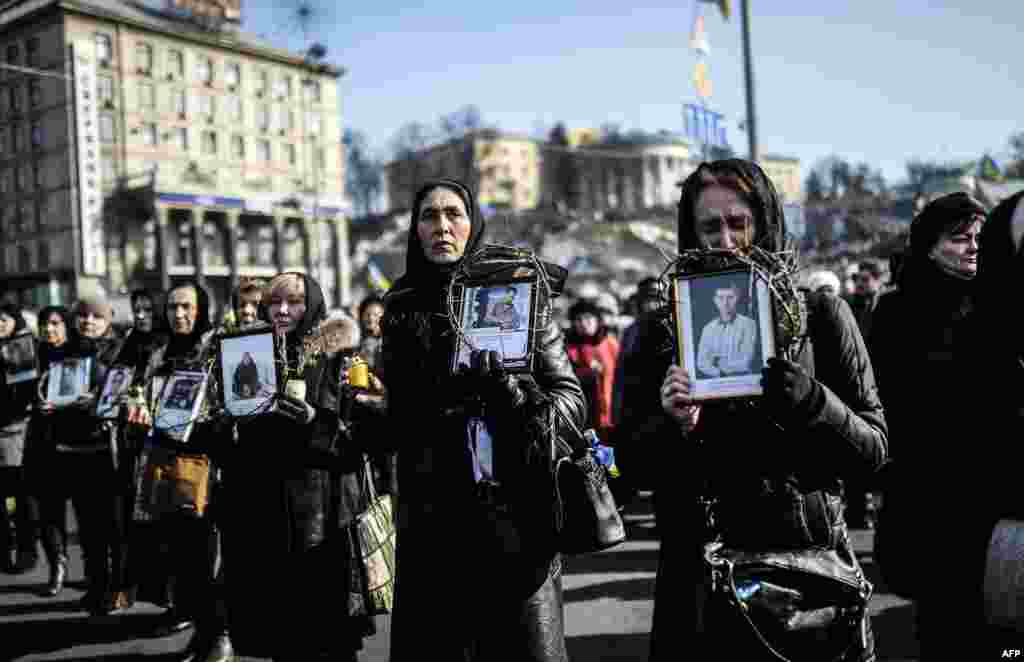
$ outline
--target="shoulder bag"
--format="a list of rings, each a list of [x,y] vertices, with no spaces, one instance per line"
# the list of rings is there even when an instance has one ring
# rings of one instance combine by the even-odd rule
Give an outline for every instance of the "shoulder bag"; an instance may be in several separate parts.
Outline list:
[[[392,495],[377,495],[369,458],[364,453],[363,482],[364,493],[367,498],[367,509],[356,517],[352,525],[355,531],[354,539],[358,543],[353,550],[353,558],[363,573],[368,594],[367,609],[370,615],[388,614],[392,611],[394,599],[395,573],[396,528]]]

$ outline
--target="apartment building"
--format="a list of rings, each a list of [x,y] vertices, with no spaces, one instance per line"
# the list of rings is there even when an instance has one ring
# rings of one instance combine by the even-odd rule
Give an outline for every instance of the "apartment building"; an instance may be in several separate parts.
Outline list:
[[[165,290],[175,281],[192,277],[206,283],[221,303],[241,275],[268,276],[284,270],[302,271],[318,277],[332,306],[348,303],[347,201],[344,192],[338,80],[344,71],[302,55],[280,50],[238,30],[238,24],[171,8],[161,10],[122,0],[29,0],[0,6],[0,96],[0,273],[6,290],[30,305],[70,302],[82,289],[100,287],[111,293],[142,286]]]

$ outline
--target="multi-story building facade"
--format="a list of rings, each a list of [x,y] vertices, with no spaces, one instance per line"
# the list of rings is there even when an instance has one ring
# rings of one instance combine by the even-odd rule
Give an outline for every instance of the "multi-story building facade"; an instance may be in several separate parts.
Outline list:
[[[629,213],[645,209],[674,207],[678,203],[680,182],[694,170],[699,160],[686,140],[670,134],[647,136],[645,140],[606,142],[596,140],[597,130],[574,129],[567,132],[569,145],[557,145],[494,130],[472,132],[462,139],[435,146],[388,164],[385,171],[391,209],[402,209],[408,204],[418,183],[429,177],[446,176],[461,178],[477,188],[481,205],[517,210],[533,209],[539,206],[551,206],[588,212],[603,212],[614,209]],[[788,204],[802,200],[799,160],[786,157],[765,156],[761,164]]]
[[[406,158],[397,159],[385,166],[388,208],[400,209],[410,204],[415,191],[423,180],[439,176],[456,177],[472,185],[482,206],[522,210],[536,207],[540,198],[540,172],[541,168],[540,145],[529,137],[506,133],[490,129],[471,131],[461,138],[430,147]]]
[[[27,304],[67,303],[82,290],[99,286],[112,293],[141,285],[166,290],[176,279],[195,278],[206,283],[222,303],[240,275],[268,276],[283,270],[304,271],[319,278],[332,305],[348,304],[348,256],[338,82],[342,70],[270,46],[226,23],[215,24],[176,10],[158,10],[119,0],[29,0],[0,6],[0,116],[0,276],[6,289]]]

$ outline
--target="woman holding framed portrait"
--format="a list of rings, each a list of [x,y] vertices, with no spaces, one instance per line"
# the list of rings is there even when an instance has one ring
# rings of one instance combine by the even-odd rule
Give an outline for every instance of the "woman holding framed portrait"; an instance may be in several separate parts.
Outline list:
[[[782,548],[799,560],[826,550],[834,561],[859,573],[843,518],[842,499],[844,479],[876,471],[886,456],[886,427],[867,350],[848,305],[836,298],[808,297],[800,332],[762,366],[761,395],[699,400],[693,390],[695,374],[677,364],[681,346],[694,347],[696,337],[678,337],[670,314],[661,315],[641,329],[626,377],[623,413],[663,443],[666,454],[679,460],[666,463],[656,495],[660,552],[651,660],[677,660],[705,647],[722,650],[729,659],[776,660],[778,650],[795,659],[873,660],[874,652],[865,598],[859,598],[859,617],[824,633],[814,628],[789,631],[770,622],[770,616],[735,605],[717,587],[706,563],[719,550],[755,555]],[[773,255],[785,249],[785,220],[775,188],[758,165],[738,158],[701,164],[683,184],[678,211],[680,251],[685,254],[749,255],[757,249]],[[679,633],[677,601],[688,602],[691,583],[696,590],[693,632]],[[681,491],[676,470],[681,462],[696,479],[690,490]],[[841,647],[838,653],[818,650],[820,634]]]

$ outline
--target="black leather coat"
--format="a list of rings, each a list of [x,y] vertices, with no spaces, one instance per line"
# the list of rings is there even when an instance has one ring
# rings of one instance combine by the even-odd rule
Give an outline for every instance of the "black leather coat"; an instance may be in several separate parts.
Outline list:
[[[553,515],[550,438],[545,429],[550,407],[556,408],[581,427],[586,409],[580,386],[566,354],[562,332],[550,316],[549,301],[541,301],[533,374],[517,377],[526,399],[513,409],[485,406],[485,418],[494,440],[495,467],[509,511],[504,515],[480,501],[473,478],[467,444],[468,396],[478,389],[469,377],[449,375],[454,336],[440,301],[426,300],[415,292],[390,295],[385,308],[382,375],[388,389],[392,441],[398,448],[400,503],[396,607],[392,623],[392,662],[421,658],[426,645],[434,658],[449,660],[497,659],[480,646],[497,645],[503,653],[518,651],[511,659],[550,661],[564,660],[561,615],[560,566],[552,540]]]

